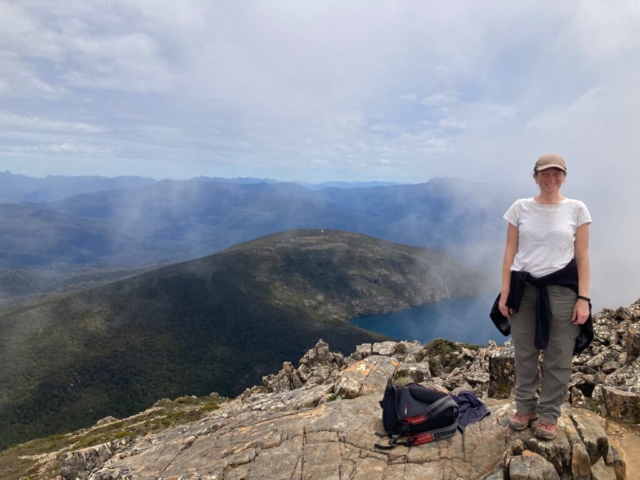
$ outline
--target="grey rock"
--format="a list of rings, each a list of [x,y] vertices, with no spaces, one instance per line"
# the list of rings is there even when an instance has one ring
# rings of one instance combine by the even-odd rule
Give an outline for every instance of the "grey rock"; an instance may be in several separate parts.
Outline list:
[[[621,366],[615,361],[608,361],[602,365],[602,372],[606,374],[609,374],[617,370]]]
[[[350,358],[358,361],[363,359],[371,355],[372,355],[372,344],[361,344],[356,347],[356,351],[350,355]]]
[[[122,439],[64,454],[60,457],[61,475],[64,480],[87,480],[92,470],[100,468],[117,453],[125,450],[127,446],[132,443],[132,439],[126,437]]]
[[[613,462],[613,467],[616,474],[616,480],[624,480],[627,478],[626,471],[626,463],[621,453],[614,447],[612,448]]]
[[[600,459],[596,464],[592,466],[591,476],[591,480],[616,480],[616,475],[615,471],[613,467],[609,467],[605,465],[604,459]]]
[[[637,393],[623,390],[620,388],[605,386],[602,389],[602,393],[605,409],[606,407],[606,416],[628,423],[640,423],[640,397]]]
[[[284,362],[282,370],[277,374],[263,377],[263,385],[267,392],[275,393],[294,390],[306,385],[321,385],[334,382],[338,376],[341,369],[345,368],[347,363],[342,354],[331,352],[327,343],[321,340],[319,340],[314,348],[310,349],[300,360],[300,365],[298,369],[294,368],[291,362]]]
[[[263,378],[263,385],[267,390],[269,392],[280,392],[293,390],[302,387],[303,383],[297,371],[289,361],[284,361],[282,371],[276,375],[270,375]]]
[[[488,395],[493,398],[509,398],[512,389],[515,385],[515,365],[514,352],[512,348],[506,348],[498,348],[489,356],[489,376]]]
[[[572,480],[591,480],[591,467],[589,455],[583,443],[576,443],[572,445],[571,460],[571,470]]]
[[[626,354],[626,363],[629,364],[633,362],[636,359],[640,357],[640,323],[635,323],[628,326],[625,346]]]
[[[398,366],[398,362],[394,359],[377,355],[373,355],[360,362],[353,365],[342,371],[334,387],[334,393],[341,398],[353,399],[361,395],[366,395],[383,392],[391,377],[393,377]]]
[[[509,476],[510,480],[561,480],[553,465],[541,456],[535,453],[526,450],[521,456],[512,457],[509,464]]]
[[[177,478],[274,478],[274,472],[278,472],[279,478],[345,478],[416,479],[435,478],[458,479],[504,479],[504,472],[498,466],[508,460],[509,478],[546,479],[558,478],[558,467],[562,478],[571,478],[572,472],[579,472],[572,461],[582,444],[583,452],[588,451],[574,425],[574,417],[584,424],[590,422],[581,418],[591,412],[574,409],[563,412],[559,437],[552,442],[541,442],[533,447],[538,453],[531,451],[531,431],[515,432],[505,426],[515,406],[511,403],[490,401],[491,415],[465,429],[465,433],[436,443],[410,448],[400,446],[392,450],[377,450],[373,444],[382,442],[374,433],[382,430],[379,401],[386,385],[380,383],[373,392],[350,400],[334,401],[306,408],[308,398],[321,396],[323,386],[317,385],[288,392],[259,394],[242,401],[238,399],[223,405],[208,418],[195,424],[173,428],[158,434],[136,439],[121,455],[113,455],[100,465],[87,463],[78,478],[97,480]],[[379,357],[375,367],[392,366],[394,362],[392,358]],[[373,363],[363,365],[363,371],[371,370]]]
[[[596,369],[601,367],[608,361],[613,359],[613,353],[609,350],[605,350],[591,357],[585,364],[585,365]]]
[[[375,355],[390,356],[393,352],[396,346],[397,342],[389,341],[374,343],[372,347],[372,354]]]
[[[589,411],[572,409],[569,415],[573,421],[582,441],[586,447],[592,466],[601,458],[606,456],[608,452],[609,446],[608,438],[606,432],[606,421],[594,413]]]
[[[587,407],[584,394],[576,387],[572,387],[570,391],[570,395],[569,400],[570,404],[574,407],[583,408]]]
[[[506,480],[506,478],[502,469],[492,473],[483,479],[484,480]]]

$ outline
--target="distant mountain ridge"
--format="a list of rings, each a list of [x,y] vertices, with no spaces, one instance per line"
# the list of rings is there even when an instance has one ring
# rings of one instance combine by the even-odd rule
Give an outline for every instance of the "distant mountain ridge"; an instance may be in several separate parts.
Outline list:
[[[104,222],[80,218],[33,206],[0,203],[0,267],[20,267],[26,265],[46,265],[58,263],[83,264],[104,261],[115,264],[135,264],[144,258],[159,258],[170,256],[167,250],[162,251],[162,242],[150,241],[144,238],[135,237]]]
[[[102,176],[75,176],[49,175],[45,177],[34,177],[18,174],[14,174],[8,171],[0,172],[0,203],[38,204],[52,202],[76,195],[120,188],[151,185],[159,180],[150,178],[135,176],[106,177]],[[382,186],[398,184],[393,182],[325,182],[317,184],[304,182],[293,182],[313,190],[331,187],[350,188],[363,188],[375,186]],[[243,184],[270,183],[288,183],[278,180],[265,178],[247,177],[241,177],[231,178],[202,176],[191,179],[217,183]]]
[[[99,176],[49,176],[42,178],[36,178],[17,174],[13,174],[9,171],[0,172],[0,203],[46,203],[79,194],[126,187],[134,187],[147,185],[157,182],[153,179],[133,176],[105,177]]]
[[[215,390],[224,395],[237,395],[245,388],[259,382],[262,374],[278,370],[284,360],[299,356],[322,337],[347,354],[360,342],[380,341],[384,337],[352,326],[347,320],[357,316],[400,310],[444,298],[472,295],[482,289],[483,278],[476,272],[434,252],[346,232],[314,230],[298,230],[259,238],[211,256],[162,268],[131,278],[31,306],[0,313],[0,439],[0,448],[19,441],[80,428],[108,415],[123,417],[146,408],[160,398],[189,394],[203,395]]]
[[[74,196],[45,205],[50,209],[65,215],[108,223],[114,229],[149,241],[166,242],[182,242],[177,258],[191,258],[207,254],[263,235],[296,228],[326,228],[352,231],[397,242],[430,248],[449,249],[483,243],[502,242],[503,226],[502,214],[515,197],[504,188],[452,179],[434,179],[425,184],[362,188],[329,188],[313,191],[299,185],[288,183],[226,184],[195,179],[188,181],[161,181],[149,186],[105,191]]]

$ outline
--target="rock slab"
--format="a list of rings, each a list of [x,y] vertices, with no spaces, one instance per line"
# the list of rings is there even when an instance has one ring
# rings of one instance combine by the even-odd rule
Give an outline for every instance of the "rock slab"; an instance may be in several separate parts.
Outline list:
[[[99,462],[91,461],[92,457],[75,452],[62,460],[63,479],[67,480],[184,479],[323,478],[348,479],[448,479],[483,480],[487,478],[536,479],[573,478],[573,472],[604,478],[615,472],[614,467],[599,463],[610,452],[602,418],[584,410],[567,408],[562,414],[557,438],[551,442],[541,442],[533,438],[531,429],[515,433],[506,425],[515,405],[507,401],[488,401],[492,415],[466,427],[465,433],[440,442],[409,448],[399,446],[392,450],[379,450],[373,445],[382,441],[374,433],[383,431],[379,401],[400,363],[394,358],[372,355],[344,370],[335,384],[305,386],[295,390],[278,393],[260,393],[231,401],[202,421],[140,438],[118,449],[106,450],[94,446],[95,452],[104,452]]]

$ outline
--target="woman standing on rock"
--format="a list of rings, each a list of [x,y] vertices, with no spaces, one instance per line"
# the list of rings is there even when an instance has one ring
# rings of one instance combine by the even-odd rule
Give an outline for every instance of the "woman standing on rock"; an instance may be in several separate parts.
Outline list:
[[[548,440],[555,438],[560,408],[565,398],[571,373],[572,355],[583,350],[593,338],[589,292],[590,268],[588,251],[590,215],[583,202],[563,197],[559,192],[566,179],[567,170],[564,158],[555,154],[544,154],[535,163],[533,177],[540,191],[536,197],[517,200],[503,216],[509,222],[502,274],[502,287],[497,306],[492,312],[492,319],[505,335],[511,332],[515,353],[516,386],[515,391],[516,413],[508,423],[513,430],[525,430],[537,414],[539,418],[534,434],[537,438]],[[537,394],[539,382],[538,358],[540,350],[544,350],[544,367],[541,393]]]

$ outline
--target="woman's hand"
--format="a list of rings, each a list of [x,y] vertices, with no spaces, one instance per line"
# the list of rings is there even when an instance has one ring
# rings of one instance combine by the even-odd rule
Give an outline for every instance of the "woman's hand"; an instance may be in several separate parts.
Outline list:
[[[589,301],[582,299],[578,299],[574,307],[572,317],[572,323],[575,325],[580,325],[584,324],[587,320],[589,316]]]
[[[513,315],[514,311],[513,309],[506,306],[506,304],[502,304],[500,301],[499,305],[499,309],[502,315],[509,319],[511,319],[512,315]]]

